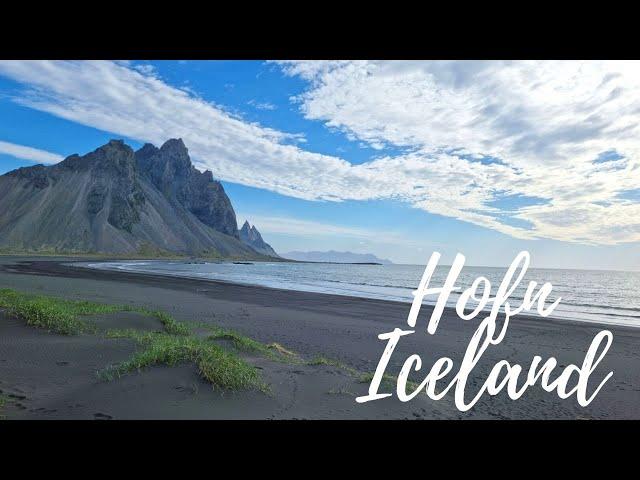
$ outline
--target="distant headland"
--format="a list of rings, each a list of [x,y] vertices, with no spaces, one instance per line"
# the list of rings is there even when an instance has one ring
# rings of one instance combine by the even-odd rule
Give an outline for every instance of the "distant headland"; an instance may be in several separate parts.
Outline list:
[[[310,251],[306,252],[298,251],[292,251],[280,255],[284,258],[298,261],[309,262],[336,263],[355,264],[385,265],[394,263],[387,259],[382,259],[370,253],[355,253],[346,251],[342,252],[332,250],[324,252],[318,251]]]

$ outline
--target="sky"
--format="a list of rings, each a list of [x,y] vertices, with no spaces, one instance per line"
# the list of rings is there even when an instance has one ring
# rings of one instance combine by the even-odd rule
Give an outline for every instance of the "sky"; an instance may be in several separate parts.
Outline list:
[[[89,153],[112,138],[122,138],[135,149],[147,142],[160,145],[170,138],[183,138],[196,168],[211,170],[230,196],[241,225],[247,218],[279,253],[295,250],[335,250],[371,253],[398,263],[425,264],[433,251],[441,252],[444,263],[450,263],[458,252],[465,254],[469,265],[507,266],[521,249],[531,252],[533,267],[640,270],[640,62],[631,61],[184,61],[0,61],[0,174],[22,166],[55,163],[69,155]]]

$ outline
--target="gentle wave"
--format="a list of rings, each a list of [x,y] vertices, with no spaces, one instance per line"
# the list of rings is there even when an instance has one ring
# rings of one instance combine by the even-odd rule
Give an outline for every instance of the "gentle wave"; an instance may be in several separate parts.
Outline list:
[[[335,283],[346,285],[351,285],[368,286],[386,288],[394,288],[406,290],[410,292],[414,291],[416,287],[410,287],[394,284],[381,284],[364,282],[354,283],[347,282],[340,280],[325,279],[326,282]],[[640,308],[629,307],[613,306],[602,304],[597,305],[591,304],[571,302],[563,300],[562,304],[580,307],[595,307],[605,309],[611,309],[635,312],[640,312]],[[511,294],[510,299],[522,301],[525,299],[524,295],[520,296],[515,294]],[[554,293],[559,294],[572,292],[569,290],[560,290],[554,289]],[[460,296],[460,292],[452,292],[451,296]],[[617,295],[612,295],[613,298],[624,298],[623,296]]]

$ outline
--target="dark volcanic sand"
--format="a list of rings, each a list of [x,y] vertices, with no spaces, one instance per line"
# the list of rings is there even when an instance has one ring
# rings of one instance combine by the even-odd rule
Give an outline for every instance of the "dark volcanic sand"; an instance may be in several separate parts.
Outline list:
[[[26,326],[23,322],[0,313],[0,391],[11,399],[3,413],[9,418],[76,418],[81,419],[182,418],[338,418],[492,418],[537,419],[640,418],[640,329],[628,328],[520,316],[513,318],[503,344],[490,347],[468,381],[467,399],[483,384],[491,367],[501,358],[520,365],[527,371],[534,355],[555,356],[561,366],[574,363],[580,366],[593,337],[604,327],[614,332],[613,345],[592,376],[589,385],[597,385],[610,370],[615,373],[588,407],[582,408],[573,397],[561,401],[555,393],[547,393],[535,384],[520,400],[512,401],[504,392],[492,397],[485,394],[472,410],[463,414],[454,407],[451,392],[443,401],[433,401],[422,394],[406,404],[393,397],[358,405],[354,397],[366,394],[368,386],[336,367],[288,365],[251,357],[274,393],[215,391],[199,378],[194,366],[154,367],[110,382],[100,381],[95,373],[110,364],[126,359],[137,348],[132,341],[105,339],[98,335],[62,336]],[[403,303],[254,287],[210,281],[93,270],[63,265],[64,260],[4,257],[0,258],[0,288],[108,303],[145,306],[170,312],[177,320],[210,322],[233,329],[264,342],[277,342],[309,359],[317,355],[341,361],[361,371],[373,372],[385,345],[376,336],[397,327],[405,328],[409,306]],[[450,356],[455,363],[452,375],[458,371],[459,362],[479,321],[463,322],[452,309],[444,312],[436,335],[423,334],[431,307],[423,306],[415,334],[402,338],[386,371],[395,376],[408,355],[416,353],[422,357],[424,376],[439,357]],[[152,319],[131,314],[116,314],[100,319],[101,327],[156,329]]]

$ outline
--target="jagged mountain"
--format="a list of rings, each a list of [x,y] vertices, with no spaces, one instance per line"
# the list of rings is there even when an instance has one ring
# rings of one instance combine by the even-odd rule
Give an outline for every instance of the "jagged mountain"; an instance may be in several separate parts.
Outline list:
[[[29,251],[92,252],[116,254],[133,254],[145,252],[170,252],[195,255],[217,255],[258,258],[256,251],[240,241],[234,210],[220,182],[214,180],[211,171],[200,172],[194,168],[182,140],[171,139],[158,148],[148,144],[135,152],[121,140],[114,140],[84,156],[72,155],[56,165],[24,167],[0,176],[0,248]]]
[[[148,177],[172,204],[183,206],[197,217],[201,222],[222,233],[239,238],[235,213],[231,204],[220,182],[214,180],[211,171],[200,172],[192,165],[187,149],[181,139],[170,139],[160,149],[150,144],[146,144],[135,153],[136,161],[139,171]]]
[[[263,240],[262,236],[255,226],[251,226],[246,220],[239,232],[239,237],[242,242],[262,254],[272,257],[280,257],[271,246]]]
[[[386,264],[392,264],[391,260],[381,259],[372,254],[364,254],[349,252],[340,252],[331,250],[326,252],[314,251],[304,252],[298,251],[294,251],[282,254],[283,258],[299,261],[314,262],[343,263],[363,263]]]

